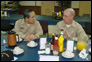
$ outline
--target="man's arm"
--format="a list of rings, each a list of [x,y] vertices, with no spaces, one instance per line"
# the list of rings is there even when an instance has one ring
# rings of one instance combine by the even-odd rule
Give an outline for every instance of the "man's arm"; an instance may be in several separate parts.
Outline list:
[[[20,26],[19,21],[16,21],[13,31],[14,30],[16,33],[17,34],[22,38],[23,38],[27,35],[25,34],[23,34],[20,30],[19,24]]]
[[[88,39],[88,37],[81,25],[79,25],[77,29],[77,39],[78,41],[78,37],[81,35],[87,39]]]
[[[37,22],[35,35],[36,37],[34,38],[39,38],[41,34],[42,35],[43,35],[43,31],[41,26],[39,22]]]
[[[86,38],[87,40],[88,38],[88,36],[87,35],[80,24],[78,24],[76,28],[77,32],[76,35],[77,33],[77,37],[70,37],[67,33],[67,37],[66,35],[67,39],[75,40],[73,41],[78,41],[78,38],[80,35]]]
[[[55,33],[60,34],[59,32],[60,32],[59,24],[57,24],[56,27]]]
[[[29,34],[28,36],[30,40],[34,40],[39,38],[41,34],[42,35],[43,35],[43,31],[41,26],[39,22],[37,22],[35,28],[36,26],[35,34]]]

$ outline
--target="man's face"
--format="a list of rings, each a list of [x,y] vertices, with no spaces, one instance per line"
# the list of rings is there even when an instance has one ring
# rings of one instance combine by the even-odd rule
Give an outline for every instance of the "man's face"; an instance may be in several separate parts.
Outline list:
[[[71,17],[70,11],[66,10],[67,11],[64,11],[63,15],[63,19],[66,24],[70,23],[72,21],[73,17],[72,15]]]
[[[36,19],[35,16],[36,16],[34,11],[33,11],[29,13],[31,15],[29,16],[31,17],[27,18],[27,22],[30,24],[34,24]]]

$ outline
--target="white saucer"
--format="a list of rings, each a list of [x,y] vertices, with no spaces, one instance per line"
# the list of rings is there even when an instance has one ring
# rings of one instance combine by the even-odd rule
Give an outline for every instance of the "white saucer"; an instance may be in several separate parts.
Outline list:
[[[73,58],[75,56],[74,53],[69,54],[70,56],[65,55],[65,52],[62,52],[62,56],[66,58]]]
[[[22,48],[20,52],[19,50],[19,53],[16,53],[13,49],[13,53],[16,55],[22,54],[24,51]]]
[[[28,47],[35,47],[39,44],[35,42],[35,45],[33,46],[30,45],[30,43],[27,44]]]
[[[89,52],[91,53],[91,48],[89,48]]]

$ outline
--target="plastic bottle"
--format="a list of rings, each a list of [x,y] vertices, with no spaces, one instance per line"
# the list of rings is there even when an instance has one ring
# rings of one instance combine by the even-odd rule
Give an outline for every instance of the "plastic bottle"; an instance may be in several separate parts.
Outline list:
[[[54,11],[52,11],[52,18],[54,18]]]
[[[59,51],[58,40],[58,35],[56,33],[55,41],[53,46],[53,50],[58,51]]]
[[[62,17],[61,12],[60,10],[59,12],[59,16]]]
[[[2,13],[4,12],[1,10],[1,17],[3,17]]]
[[[61,30],[61,33],[59,34],[61,34],[58,40],[59,50],[59,52],[62,52],[63,50],[63,43],[64,39],[63,36],[63,32]]]

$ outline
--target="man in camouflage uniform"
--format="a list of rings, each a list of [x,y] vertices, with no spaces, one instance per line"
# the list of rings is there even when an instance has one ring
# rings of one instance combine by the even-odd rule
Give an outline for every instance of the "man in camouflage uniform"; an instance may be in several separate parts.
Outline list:
[[[23,16],[24,14],[24,19],[19,19],[21,20],[16,21],[14,29],[13,30],[17,33],[15,34],[19,34],[20,37],[26,39],[28,41],[34,40],[38,38],[39,38],[39,36],[43,34],[43,31],[41,26],[39,22],[39,21],[36,20],[35,15],[36,17],[34,10],[32,9],[27,9],[26,11],[25,9]]]
[[[56,26],[56,33],[59,33],[59,35],[61,31],[59,30],[63,29],[64,31],[64,37],[68,39],[71,39],[77,41],[79,36],[83,36],[84,38],[88,38],[86,34],[81,25],[74,20],[73,19],[75,15],[75,11],[71,8],[69,8],[65,10],[63,14],[63,21],[58,22]]]

